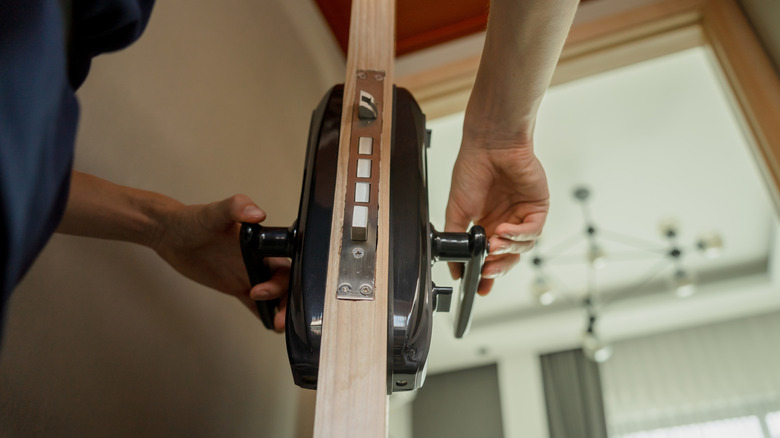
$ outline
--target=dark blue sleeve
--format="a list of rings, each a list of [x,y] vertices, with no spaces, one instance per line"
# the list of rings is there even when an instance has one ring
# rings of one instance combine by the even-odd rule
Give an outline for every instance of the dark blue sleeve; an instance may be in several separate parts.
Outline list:
[[[92,58],[100,54],[118,50],[126,47],[138,39],[144,30],[149,20],[154,0],[98,0],[82,1],[74,0],[72,14],[73,18],[70,57],[70,77],[75,89],[80,86],[87,75]]]
[[[75,0],[70,17],[63,12],[61,0],[0,0],[0,287],[3,291],[0,306],[0,335],[8,297],[50,237],[60,220],[67,200],[78,116],[78,104],[73,90],[86,78],[91,58],[100,53],[123,48],[137,39],[145,27],[153,4],[152,0]]]
[[[78,112],[78,106],[67,76],[66,65],[64,19],[57,1],[3,0],[0,4],[0,201],[2,244],[2,262],[3,314],[8,295],[46,242],[62,212],[66,198]]]

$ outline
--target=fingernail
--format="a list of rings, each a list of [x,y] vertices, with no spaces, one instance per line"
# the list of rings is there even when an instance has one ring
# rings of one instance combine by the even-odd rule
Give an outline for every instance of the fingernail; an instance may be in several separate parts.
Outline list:
[[[509,234],[503,234],[499,236],[503,239],[512,240],[516,239],[515,238],[515,237]]]
[[[257,207],[252,205],[248,205],[250,206],[245,207],[244,212],[245,215],[254,217],[261,216],[263,215],[263,211]]]
[[[494,249],[491,253],[491,254],[496,255],[502,255],[508,253],[510,248],[508,247],[510,246],[502,246]]]
[[[529,246],[521,247],[520,252],[522,254],[529,252],[534,249],[536,243],[532,241]]]
[[[270,294],[268,290],[263,289],[259,289],[254,292],[254,297],[252,298],[259,299],[264,299],[268,298]]]
[[[488,272],[483,274],[482,277],[482,278],[489,279],[494,279],[500,276],[502,272],[498,271],[490,271]]]

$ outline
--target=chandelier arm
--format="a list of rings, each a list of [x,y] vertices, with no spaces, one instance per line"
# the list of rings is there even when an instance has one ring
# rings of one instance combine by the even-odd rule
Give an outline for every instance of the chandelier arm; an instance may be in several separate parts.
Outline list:
[[[659,255],[666,255],[667,252],[629,251],[615,253],[610,251],[609,255],[610,263],[615,262],[628,261],[645,260],[656,257]],[[549,265],[556,265],[554,266],[583,264],[583,254],[563,254],[551,261],[545,258],[545,262]]]
[[[588,203],[587,198],[584,199],[582,199],[581,204],[581,209],[584,221],[587,227],[587,225],[591,225],[594,223],[592,213],[590,209],[590,207]]]
[[[606,299],[599,304],[599,310],[612,303],[629,298],[634,295],[653,280],[670,262],[666,259],[662,259],[649,270],[647,272],[646,276],[631,289],[626,292],[612,294]]]
[[[657,243],[653,242],[609,230],[600,229],[600,234],[603,239],[632,246],[650,252],[664,254],[667,252],[667,248],[659,247]]]
[[[565,265],[574,265],[583,263],[583,254],[563,254],[558,256],[555,260],[550,261],[549,259],[545,259],[545,262],[549,265],[554,265],[558,266]]]
[[[591,308],[595,310],[595,301],[600,299],[597,284],[597,276],[596,270],[592,264],[587,265],[587,284],[586,297],[590,302]]]
[[[578,304],[580,300],[576,300],[574,297],[575,294],[560,281],[559,281],[557,277],[552,275],[547,271],[544,271],[540,269],[540,273],[545,276],[550,283],[554,285],[553,290],[557,292],[557,295],[563,299],[567,302],[571,304]]]
[[[548,256],[544,257],[544,261],[548,261],[562,255],[564,251],[575,245],[581,241],[586,238],[581,232],[577,232],[564,240],[555,245],[552,249],[548,251]]]
[[[611,251],[608,253],[610,261],[610,263],[617,262],[627,261],[648,260],[657,258],[660,255],[666,255],[666,252],[662,251],[657,251],[638,250],[636,251],[623,251],[617,252]]]

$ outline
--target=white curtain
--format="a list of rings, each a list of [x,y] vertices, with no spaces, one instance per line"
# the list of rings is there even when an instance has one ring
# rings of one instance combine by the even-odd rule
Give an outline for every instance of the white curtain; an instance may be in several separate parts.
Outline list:
[[[757,416],[762,423],[763,436],[770,437],[766,415],[780,410],[780,312],[614,343],[614,355],[601,368],[604,401],[609,431],[612,437],[625,436],[633,433],[722,420]]]

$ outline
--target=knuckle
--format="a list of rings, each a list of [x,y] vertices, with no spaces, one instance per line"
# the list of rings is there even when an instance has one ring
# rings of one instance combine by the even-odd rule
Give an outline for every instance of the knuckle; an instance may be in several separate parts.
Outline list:
[[[237,193],[239,194],[235,194],[228,198],[229,201],[234,202],[239,202],[244,201],[249,199],[250,198],[246,195],[242,193]]]

